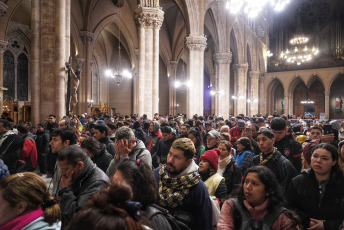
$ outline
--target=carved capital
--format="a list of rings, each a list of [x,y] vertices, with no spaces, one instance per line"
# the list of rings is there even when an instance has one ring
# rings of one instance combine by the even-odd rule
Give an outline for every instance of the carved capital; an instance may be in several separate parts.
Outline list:
[[[258,79],[260,75],[260,72],[258,71],[250,71],[249,74],[250,78],[254,79]]]
[[[0,54],[3,54],[4,53],[6,48],[7,48],[8,42],[6,41],[0,40]]]
[[[141,7],[135,10],[135,16],[134,16],[136,23],[138,27],[149,28],[160,29],[160,28],[162,25],[164,18],[164,12],[158,8],[153,8]]]
[[[242,73],[246,74],[248,70],[248,63],[243,63],[245,64],[237,64],[233,65],[233,69],[237,71],[238,73]]]
[[[213,55],[213,59],[216,64],[230,64],[232,60],[232,53],[230,52],[228,53],[216,53]]]
[[[85,58],[80,57],[76,57],[76,61],[77,67],[78,70],[82,70],[83,65],[85,61]]]
[[[4,2],[0,2],[0,17],[1,17],[5,15],[6,15],[6,14],[8,7]]]
[[[88,43],[86,42],[93,42],[95,39],[95,34],[87,31],[80,31],[80,36],[84,45]]]
[[[186,45],[189,50],[192,50],[199,51],[203,52],[206,47],[207,43],[206,40],[207,40],[205,36],[204,35],[201,35],[197,36],[190,36],[186,38]]]

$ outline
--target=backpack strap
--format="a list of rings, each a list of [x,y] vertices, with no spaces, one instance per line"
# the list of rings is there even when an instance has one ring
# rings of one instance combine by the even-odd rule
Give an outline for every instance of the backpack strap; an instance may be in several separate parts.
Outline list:
[[[148,220],[151,220],[155,215],[162,214],[163,216],[163,213],[153,205],[150,206],[145,210],[144,215]]]
[[[262,220],[264,224],[268,226],[271,230],[271,227],[276,220],[282,212],[286,211],[287,209],[283,207],[277,207],[275,208],[274,208],[272,212],[268,212],[264,217]]]
[[[241,217],[241,229],[243,229],[247,226],[250,221],[251,218],[247,210],[244,210],[242,206],[237,198],[231,198],[232,202],[234,203],[235,207],[239,213]]]
[[[139,159],[139,158],[145,149],[146,148],[142,148],[138,151],[140,152],[136,155],[136,160]]]

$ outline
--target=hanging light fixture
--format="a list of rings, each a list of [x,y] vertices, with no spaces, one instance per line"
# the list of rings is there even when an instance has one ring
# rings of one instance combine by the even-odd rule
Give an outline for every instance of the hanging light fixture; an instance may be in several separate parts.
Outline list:
[[[276,11],[282,11],[286,5],[291,1],[289,0],[227,0],[226,4],[226,8],[233,14],[244,13],[249,17],[253,18],[257,16],[264,7],[269,4]]]
[[[118,41],[119,39],[118,46],[118,57],[117,68],[111,70],[109,69],[105,71],[106,76],[113,78],[116,81],[117,85],[118,86],[124,78],[132,78],[132,75],[130,71],[126,69],[120,69],[122,68],[121,57],[121,30],[119,26],[118,25],[119,32]],[[119,17],[121,16],[120,13],[120,8],[119,11]]]
[[[174,84],[175,88],[179,89],[183,91],[190,87],[191,86],[191,82],[187,80],[187,78],[186,73],[184,67],[185,69],[185,64],[183,61],[182,65],[182,69],[181,76],[179,79],[181,80],[176,80]]]

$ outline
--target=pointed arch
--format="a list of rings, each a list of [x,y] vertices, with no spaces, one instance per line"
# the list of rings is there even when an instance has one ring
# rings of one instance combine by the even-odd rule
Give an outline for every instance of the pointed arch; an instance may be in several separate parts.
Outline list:
[[[295,76],[291,82],[290,82],[288,90],[288,94],[293,95],[294,93],[295,88],[301,83],[304,83],[302,84],[306,85],[302,78],[301,77],[297,75],[298,76]]]

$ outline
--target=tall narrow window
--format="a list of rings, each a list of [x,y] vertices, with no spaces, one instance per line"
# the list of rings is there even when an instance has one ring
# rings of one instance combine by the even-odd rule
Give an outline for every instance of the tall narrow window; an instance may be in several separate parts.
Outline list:
[[[28,99],[28,60],[25,54],[21,53],[18,58],[17,75],[17,97],[19,101],[27,101]]]
[[[15,69],[14,58],[13,54],[9,51],[8,50],[4,53],[3,58],[3,87],[7,88],[9,90],[5,90],[3,93],[4,99],[13,100],[14,100],[15,79]]]

